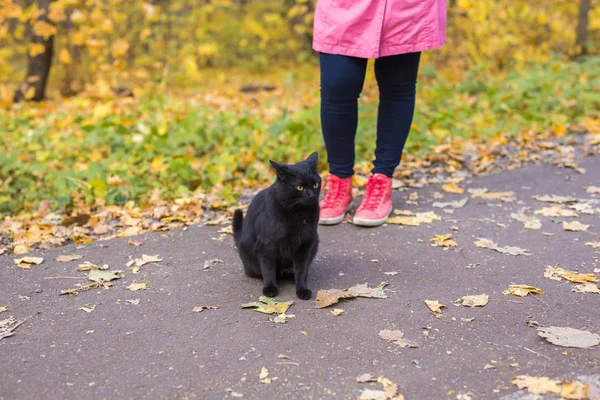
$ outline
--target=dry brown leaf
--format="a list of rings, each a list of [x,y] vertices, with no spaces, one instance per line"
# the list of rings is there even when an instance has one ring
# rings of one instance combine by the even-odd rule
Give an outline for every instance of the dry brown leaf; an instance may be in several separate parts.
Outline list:
[[[457,185],[456,183],[452,182],[450,183],[445,184],[442,186],[442,190],[449,193],[462,194],[463,194],[465,190]]]
[[[488,302],[490,297],[486,294],[482,294],[480,295],[476,295],[464,296],[460,299],[462,300],[461,304],[464,306],[470,307],[485,306]]]
[[[442,304],[437,301],[430,300],[426,300],[424,301],[428,308],[435,314],[440,314],[441,312],[441,308],[445,307],[446,306]]]
[[[56,257],[56,261],[63,262],[67,262],[75,260],[79,260],[79,259],[83,258],[83,255],[77,255],[74,254],[70,255],[63,255]]]
[[[398,330],[390,330],[387,329],[379,331],[379,335],[381,339],[390,341],[395,344],[401,347],[410,347],[415,348],[420,346],[417,343],[403,338],[404,333]]]
[[[14,263],[21,268],[26,269],[30,269],[32,264],[33,265],[38,265],[43,263],[44,259],[43,257],[37,257],[28,256],[18,259],[14,259]]]
[[[557,206],[553,206],[551,207],[545,207],[536,211],[533,213],[547,217],[578,217],[578,215],[575,211]]]
[[[267,314],[284,314],[295,301],[279,302],[275,300],[265,296],[260,296],[259,301],[255,302],[241,304],[241,308],[251,308],[255,311]]]
[[[587,224],[582,224],[582,223],[578,221],[574,221],[570,222],[563,221],[562,226],[565,231],[575,231],[573,232],[586,231],[591,226]]]
[[[148,289],[147,288],[147,284],[145,283],[133,283],[126,287],[126,288],[131,291],[135,291]]]
[[[549,393],[560,394],[561,392],[561,381],[551,379],[547,377],[541,377],[525,375],[519,375],[510,382],[515,385],[520,389],[527,389],[529,393],[535,394],[537,395]]]
[[[144,244],[144,240],[143,239],[139,239],[135,240],[129,239],[128,242],[128,244],[138,247],[143,245]]]
[[[316,308],[324,308],[337,303],[342,299],[348,299],[358,297],[381,298],[387,298],[383,288],[387,286],[387,282],[382,282],[380,285],[374,288],[370,288],[367,284],[362,284],[356,285],[348,289],[341,290],[339,289],[319,290],[315,301],[316,303]]]
[[[60,295],[74,294],[78,294],[80,292],[90,290],[102,286],[106,289],[113,285],[109,282],[92,282],[92,283],[77,287],[63,290],[61,290]]]
[[[522,249],[518,247],[514,246],[507,246],[501,247],[491,240],[489,239],[481,238],[474,242],[477,247],[491,249],[502,253],[516,256],[521,255],[528,255],[526,256],[532,255],[526,249]]]
[[[217,306],[197,306],[192,309],[192,312],[196,312],[198,313],[203,311],[204,310],[212,310],[220,308]]]
[[[525,297],[529,294],[546,294],[543,290],[532,286],[524,285],[510,285],[506,291],[503,291],[503,294],[507,295],[510,294],[521,297]]]
[[[430,240],[433,244],[431,245],[438,247],[455,247],[458,245],[456,241],[452,240],[452,235],[450,234],[446,234],[448,235],[436,235],[432,238]]]

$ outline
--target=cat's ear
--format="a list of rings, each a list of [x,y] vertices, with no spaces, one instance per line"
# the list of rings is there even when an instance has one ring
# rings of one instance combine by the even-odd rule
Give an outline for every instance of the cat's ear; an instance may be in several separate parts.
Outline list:
[[[310,164],[313,168],[315,170],[317,169],[318,159],[318,154],[319,153],[315,152],[311,154],[305,161]]]
[[[280,164],[274,161],[270,160],[271,166],[275,169],[277,176],[280,180],[285,180],[289,175],[289,171],[288,166]]]

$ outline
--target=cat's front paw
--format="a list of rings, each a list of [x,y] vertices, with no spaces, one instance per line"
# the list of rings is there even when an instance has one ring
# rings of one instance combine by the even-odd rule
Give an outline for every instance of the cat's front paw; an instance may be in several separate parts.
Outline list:
[[[277,287],[271,286],[267,286],[269,287],[264,287],[262,291],[263,295],[269,297],[273,297],[277,296],[278,292],[278,291]]]
[[[310,299],[312,295],[312,291],[309,289],[297,289],[296,292],[298,298],[304,300],[310,300]]]

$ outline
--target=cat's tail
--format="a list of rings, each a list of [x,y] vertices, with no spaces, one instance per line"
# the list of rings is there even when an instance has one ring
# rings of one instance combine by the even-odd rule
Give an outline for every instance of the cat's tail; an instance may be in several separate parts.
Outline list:
[[[239,210],[239,209],[234,212],[232,224],[234,236],[234,240],[237,246],[241,237],[242,230],[243,220],[244,219],[242,210]]]

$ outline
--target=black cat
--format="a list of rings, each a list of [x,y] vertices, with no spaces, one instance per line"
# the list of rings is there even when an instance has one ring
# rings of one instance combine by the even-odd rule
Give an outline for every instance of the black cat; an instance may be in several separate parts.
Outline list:
[[[241,210],[236,210],[233,219],[234,238],[247,276],[263,279],[263,295],[273,297],[278,294],[277,279],[292,275],[295,279],[297,297],[304,300],[310,299],[312,294],[307,285],[308,269],[318,250],[319,197],[321,186],[321,179],[317,171],[318,154],[314,152],[304,161],[294,165],[283,165],[270,161],[277,174],[275,182],[268,188],[258,193],[249,206],[245,219]]]

